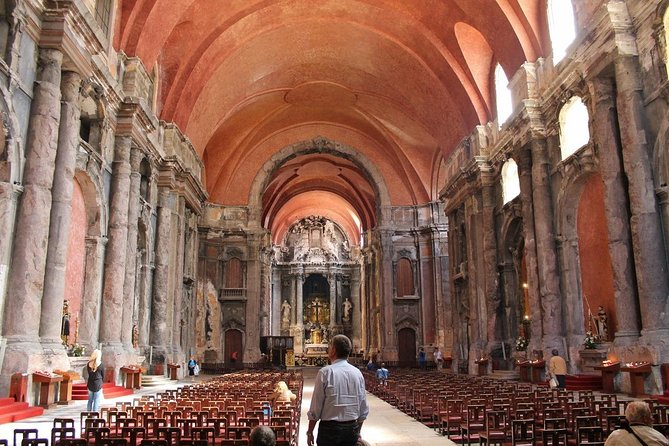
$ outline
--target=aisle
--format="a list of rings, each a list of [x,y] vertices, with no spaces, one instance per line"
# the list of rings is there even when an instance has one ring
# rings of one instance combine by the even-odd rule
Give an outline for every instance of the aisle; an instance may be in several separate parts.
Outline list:
[[[368,393],[367,398],[370,409],[370,414],[362,429],[362,437],[372,445],[395,446],[436,446],[441,445],[454,446],[455,443],[440,435],[433,430],[420,423],[372,394]],[[310,403],[316,374],[319,369],[310,367],[303,369],[304,377],[304,386],[300,425],[299,446],[307,446],[306,433],[308,425],[307,413]]]

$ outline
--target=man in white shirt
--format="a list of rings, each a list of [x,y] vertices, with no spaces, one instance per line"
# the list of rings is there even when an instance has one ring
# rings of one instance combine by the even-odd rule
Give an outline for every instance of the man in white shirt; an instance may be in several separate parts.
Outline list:
[[[440,351],[438,345],[434,350],[433,357],[434,355],[434,360],[438,371],[441,371],[443,366],[443,356],[441,351]]]
[[[367,403],[364,378],[361,371],[347,362],[352,348],[351,340],[344,335],[336,335],[331,340],[328,347],[328,355],[331,365],[322,368],[317,375],[310,407],[308,414],[309,424],[307,432],[307,446],[314,446],[314,430],[316,423],[320,420],[316,445],[321,446],[355,446],[359,438],[362,425],[368,414],[369,410]]]
[[[641,440],[648,446],[669,446],[669,441],[662,433],[652,428],[652,415],[648,404],[643,401],[632,401],[628,405],[625,411],[625,416],[630,425],[628,429],[621,428],[614,431],[609,435],[604,446],[642,446]]]

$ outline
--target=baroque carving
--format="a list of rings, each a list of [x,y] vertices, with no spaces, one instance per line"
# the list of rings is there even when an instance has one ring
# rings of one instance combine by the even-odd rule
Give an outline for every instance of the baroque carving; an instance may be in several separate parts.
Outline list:
[[[331,220],[320,216],[308,216],[293,225],[286,234],[283,245],[279,247],[275,247],[274,254],[279,261],[288,262],[322,263],[329,262],[345,261],[349,260],[351,255],[349,241],[341,228]]]

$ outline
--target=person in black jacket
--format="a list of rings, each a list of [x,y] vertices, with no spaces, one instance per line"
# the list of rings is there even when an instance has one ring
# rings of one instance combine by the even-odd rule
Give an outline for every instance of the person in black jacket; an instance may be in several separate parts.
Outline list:
[[[87,379],[88,399],[87,408],[88,412],[92,411],[99,412],[102,400],[102,388],[104,375],[104,371],[101,362],[101,351],[96,348],[91,355],[90,359],[87,364],[86,369],[88,374]]]

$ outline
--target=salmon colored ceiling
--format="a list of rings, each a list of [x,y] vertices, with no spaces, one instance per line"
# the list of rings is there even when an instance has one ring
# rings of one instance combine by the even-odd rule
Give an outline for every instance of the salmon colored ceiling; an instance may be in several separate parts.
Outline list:
[[[378,223],[378,185],[372,184],[364,163],[356,164],[332,154],[312,154],[294,157],[270,172],[260,170],[277,153],[299,143],[321,137],[350,148],[378,169],[392,205],[420,205],[437,199],[434,184],[445,156],[476,126],[494,119],[492,75],[499,61],[510,78],[524,61],[533,61],[546,53],[545,0],[123,0],[119,7],[115,46],[127,54],[140,57],[151,72],[158,73],[158,112],[163,120],[175,122],[188,136],[205,161],[206,185],[211,201],[225,205],[249,205],[253,181],[265,174],[262,215],[265,228],[280,232],[304,215],[324,215],[323,208],[350,234],[372,228]]]

